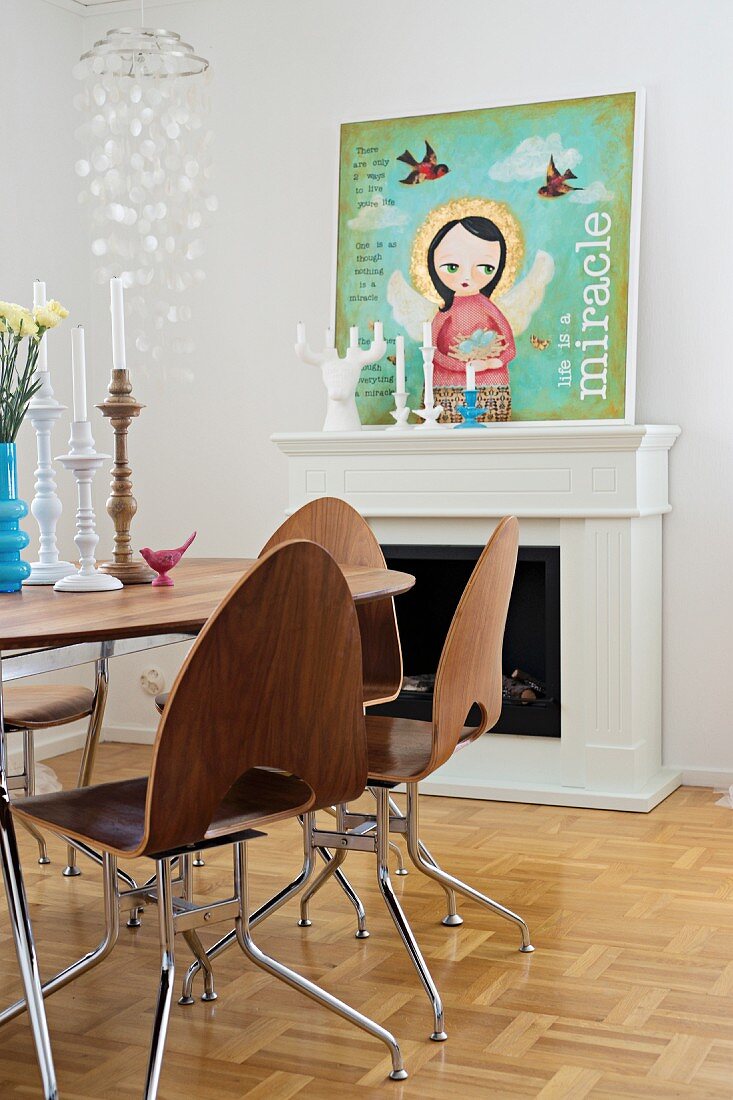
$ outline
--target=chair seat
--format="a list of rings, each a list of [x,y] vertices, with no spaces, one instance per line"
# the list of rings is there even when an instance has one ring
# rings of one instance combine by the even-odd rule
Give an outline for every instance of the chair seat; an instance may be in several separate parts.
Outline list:
[[[134,779],[74,789],[44,796],[20,799],[12,804],[12,811],[20,817],[123,856],[138,849],[143,838],[148,780],[142,777]],[[266,769],[252,769],[236,782],[220,805],[208,830],[192,847],[204,846],[206,841],[242,831],[252,826],[270,823],[307,807],[313,795],[309,786],[299,779]]]
[[[423,777],[429,770],[433,739],[432,723],[399,717],[366,714],[368,766],[370,778],[398,783],[413,781]],[[469,743],[475,731],[472,727],[464,727],[457,745],[457,750]]]
[[[4,717],[6,725],[20,728],[39,729],[70,723],[90,715],[93,708],[94,696],[92,690],[79,686],[53,685],[21,685],[9,684],[3,688]]]

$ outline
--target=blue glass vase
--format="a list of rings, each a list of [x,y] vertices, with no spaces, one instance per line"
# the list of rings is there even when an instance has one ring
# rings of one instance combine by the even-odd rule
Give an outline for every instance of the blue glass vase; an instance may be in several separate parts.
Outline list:
[[[29,563],[21,560],[20,553],[28,544],[30,540],[29,535],[19,527],[19,520],[28,514],[28,505],[17,497],[17,459],[15,443],[1,442],[0,447],[0,593],[18,592],[21,588],[22,581],[30,575],[31,567]]]

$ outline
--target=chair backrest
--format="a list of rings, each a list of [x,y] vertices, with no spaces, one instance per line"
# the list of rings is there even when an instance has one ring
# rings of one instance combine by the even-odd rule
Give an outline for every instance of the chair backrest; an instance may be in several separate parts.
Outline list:
[[[502,644],[518,551],[518,522],[515,517],[505,517],[500,521],[480,557],[470,577],[452,620],[442,652],[436,676],[433,711],[433,751],[427,775],[451,757],[464,730],[466,717],[473,704],[478,704],[482,714],[482,721],[471,734],[471,740],[491,729],[498,719],[502,704]]]
[[[339,564],[385,569],[385,559],[376,537],[362,516],[348,503],[338,498],[324,497],[307,503],[286,520],[270,538],[262,553],[288,539],[303,538],[316,542],[327,549]],[[365,702],[386,701],[396,696],[402,685],[402,657],[393,599],[358,604],[357,611],[361,633]]]
[[[149,854],[196,842],[204,836],[216,809],[235,781],[253,767],[274,768],[297,776],[309,785],[314,795],[305,810],[357,799],[367,782],[367,761],[362,699],[360,639],[354,601],[342,572],[327,551],[312,542],[290,541],[264,555],[232,589],[202,630],[176,678],[157,732],[147,798],[144,851]]]

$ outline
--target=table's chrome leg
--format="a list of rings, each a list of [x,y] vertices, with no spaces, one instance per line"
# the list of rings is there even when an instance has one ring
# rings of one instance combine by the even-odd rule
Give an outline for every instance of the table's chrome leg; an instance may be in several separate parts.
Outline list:
[[[109,685],[109,663],[107,658],[101,658],[96,661],[96,672],[93,708],[90,716],[78,779],[77,787],[84,787],[90,784],[97,750],[101,733]],[[76,862],[76,848],[70,844],[67,849],[67,864],[62,873],[67,877],[75,877],[82,874]]]
[[[16,951],[31,1023],[31,1027],[46,1100],[57,1100],[58,1094],[55,1071],[32,929],[30,922],[7,786],[7,747],[2,698],[2,679],[0,674],[0,845],[4,883]]]
[[[154,1019],[153,1030],[144,1094],[145,1100],[154,1100],[157,1096],[173,992],[173,986],[175,970],[174,955],[174,941],[175,937],[172,906],[171,869],[169,859],[157,860],[158,898],[158,907],[161,955],[161,973],[158,997]]]

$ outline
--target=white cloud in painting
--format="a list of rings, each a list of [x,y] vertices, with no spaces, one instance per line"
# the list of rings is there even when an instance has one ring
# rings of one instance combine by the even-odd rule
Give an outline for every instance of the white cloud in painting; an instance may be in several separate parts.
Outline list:
[[[568,193],[568,201],[584,204],[596,204],[611,201],[614,197],[614,193],[608,190],[602,181],[597,180],[582,189],[574,190]]]
[[[489,170],[489,178],[502,182],[507,182],[515,180],[524,181],[545,177],[550,158],[552,156],[560,174],[569,168],[573,171],[583,158],[581,152],[574,148],[564,148],[560,134],[554,133],[546,137],[534,136],[523,140],[507,158],[494,163]]]
[[[356,216],[348,221],[349,228],[353,230],[371,230],[403,225],[408,221],[408,216],[395,206],[385,204],[383,196],[375,195],[372,201],[377,204],[362,207]]]

